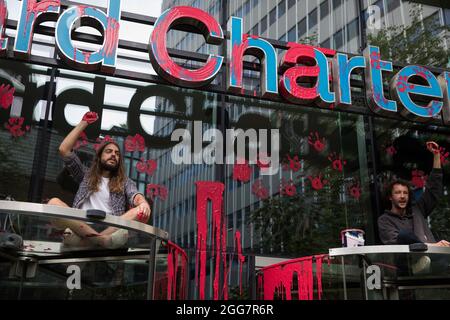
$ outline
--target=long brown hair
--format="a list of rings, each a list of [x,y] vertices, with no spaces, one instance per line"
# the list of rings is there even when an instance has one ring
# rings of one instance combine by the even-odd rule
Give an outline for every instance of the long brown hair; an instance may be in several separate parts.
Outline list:
[[[101,175],[102,171],[101,166],[101,156],[106,146],[110,144],[114,144],[120,151],[119,145],[116,142],[108,141],[101,146],[97,151],[92,165],[89,172],[88,179],[88,187],[91,192],[96,192],[99,190],[99,186],[101,179]],[[126,180],[125,171],[123,164],[122,152],[120,155],[118,162],[118,168],[116,172],[111,172],[111,175],[109,183],[109,188],[110,192],[119,193],[124,192],[124,185]]]

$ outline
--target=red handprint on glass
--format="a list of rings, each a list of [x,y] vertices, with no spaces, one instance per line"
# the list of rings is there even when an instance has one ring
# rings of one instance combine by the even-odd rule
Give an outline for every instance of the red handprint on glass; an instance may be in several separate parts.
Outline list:
[[[307,178],[311,181],[311,185],[314,190],[318,191],[323,189],[324,185],[328,183],[328,181],[324,179],[322,181],[322,174],[320,174],[316,177],[310,176]]]
[[[248,164],[247,162],[243,164],[235,164],[233,168],[233,179],[237,181],[246,182],[248,182],[250,180],[252,169]]]
[[[10,86],[9,84],[5,86],[5,84],[2,84],[0,87],[0,106],[4,109],[6,110],[7,109],[11,106],[12,103],[14,98],[15,88]]]
[[[424,175],[424,172],[416,169],[412,171],[412,177],[411,182],[413,186],[420,189],[424,187],[428,176]]]
[[[94,144],[94,148],[96,151],[104,145],[102,144],[104,144],[108,142],[116,142],[108,135],[107,134],[104,138],[100,138],[100,137],[96,139],[97,144]]]
[[[355,181],[349,186],[348,190],[351,197],[357,200],[359,200],[359,199],[361,195],[361,190],[359,182]]]
[[[441,164],[444,165],[449,161],[447,160],[450,154],[450,153],[445,151],[447,150],[443,147],[439,147],[439,151],[440,155]]]
[[[252,193],[256,195],[259,198],[263,200],[268,198],[269,196],[269,192],[267,188],[264,185],[261,180],[256,180],[252,186]]]
[[[28,126],[24,126],[24,118],[22,117],[11,117],[5,125],[5,127],[10,133],[12,137],[16,138],[24,136],[26,132],[30,131],[31,127],[27,125]]]
[[[328,160],[332,162],[332,168],[341,172],[343,171],[344,164],[345,166],[347,162],[334,152],[328,156]]]
[[[157,198],[159,198],[164,201],[165,200],[166,200],[168,195],[168,191],[166,187],[161,185],[152,184],[148,184],[146,188],[146,193],[149,198],[153,201]]]
[[[86,121],[89,124],[91,124],[97,121],[98,119],[98,114],[95,112],[88,112],[86,113],[85,113],[82,119],[82,121]]]
[[[145,173],[150,176],[152,176],[156,170],[157,168],[157,163],[155,160],[151,160],[151,159],[146,161],[144,158],[141,158],[139,162],[138,162],[136,166],[136,170],[141,173]]]
[[[386,148],[385,150],[388,155],[392,156],[396,154],[397,152],[396,148],[392,145],[391,145],[387,147]]]
[[[300,170],[301,168],[301,163],[298,156],[296,154],[292,159],[288,154],[286,155],[287,159],[287,163],[284,163],[283,166],[283,170],[287,171],[289,170],[293,170],[291,171],[296,172]]]
[[[280,191],[281,195],[285,195],[290,196],[290,197],[295,196],[297,190],[295,185],[294,184],[292,179],[291,179],[288,181],[286,181],[283,177],[280,187]]]
[[[88,144],[87,136],[85,132],[82,132],[80,135],[79,139],[76,142],[73,148],[75,150],[77,150],[83,146],[89,145]]]
[[[308,138],[308,144],[309,144],[314,147],[314,148],[317,152],[321,152],[325,149],[325,145],[326,141],[325,138],[320,138],[318,132],[311,132]]]
[[[145,141],[143,137],[139,134],[137,134],[133,137],[134,136],[128,136],[125,141],[125,150],[128,152],[132,152],[137,151],[144,152],[145,150]]]
[[[257,165],[260,169],[269,168],[270,166],[270,161],[266,153],[260,153],[258,156]],[[260,161],[263,160],[265,161]]]

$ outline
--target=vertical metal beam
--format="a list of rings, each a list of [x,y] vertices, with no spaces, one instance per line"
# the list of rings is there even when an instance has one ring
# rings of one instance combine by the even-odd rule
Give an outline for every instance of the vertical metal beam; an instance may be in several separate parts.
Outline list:
[[[152,237],[150,241],[149,249],[150,249],[149,255],[148,278],[147,300],[154,300],[154,282],[155,278],[156,262],[156,254],[157,256],[156,247],[156,241],[157,241],[156,237]]]

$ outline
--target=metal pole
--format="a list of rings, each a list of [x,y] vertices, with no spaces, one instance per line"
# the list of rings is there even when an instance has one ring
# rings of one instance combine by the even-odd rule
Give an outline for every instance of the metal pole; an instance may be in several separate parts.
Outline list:
[[[156,265],[156,237],[152,237],[150,243],[149,250],[150,248],[149,256],[149,260],[148,283],[147,296],[147,300],[153,300],[154,298],[154,284]]]

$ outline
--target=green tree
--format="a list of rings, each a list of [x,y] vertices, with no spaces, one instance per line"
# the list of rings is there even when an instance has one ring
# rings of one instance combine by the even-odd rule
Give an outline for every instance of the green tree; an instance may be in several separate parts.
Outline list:
[[[410,16],[412,20],[411,25],[399,25],[383,28],[373,33],[368,34],[367,38],[368,44],[380,47],[382,57],[403,63],[408,63],[445,68],[448,64],[450,51],[446,47],[446,43],[449,38],[449,27],[440,25],[436,15],[433,15],[422,20],[422,6],[415,4],[410,11]]]

